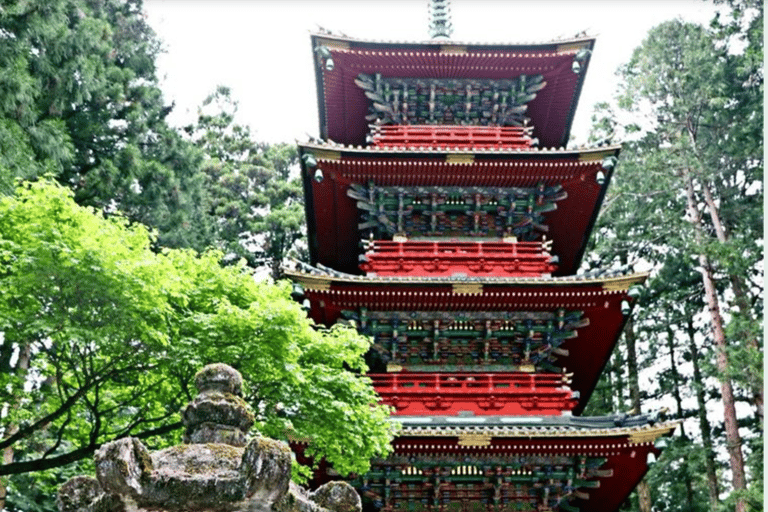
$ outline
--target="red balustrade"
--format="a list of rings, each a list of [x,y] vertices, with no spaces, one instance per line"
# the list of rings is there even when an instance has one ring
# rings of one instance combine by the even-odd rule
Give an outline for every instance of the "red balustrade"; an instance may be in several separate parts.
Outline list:
[[[370,275],[387,276],[454,276],[461,273],[467,276],[524,277],[537,277],[551,273],[557,269],[548,250],[548,242],[435,242],[413,241],[401,242],[375,241],[370,244],[365,255],[366,261],[360,265],[361,269]]]
[[[509,149],[519,148],[524,149],[531,148],[535,143],[530,136],[531,128],[517,127],[441,125],[381,125],[373,128],[372,135],[373,141],[371,146],[382,148],[413,147],[444,147],[464,149],[489,148],[495,147]]]
[[[477,415],[559,415],[574,408],[577,403],[578,394],[571,391],[568,375],[558,374],[498,373],[390,373],[386,374],[368,374],[381,398],[382,402],[395,408],[394,415],[456,415],[466,411]]]

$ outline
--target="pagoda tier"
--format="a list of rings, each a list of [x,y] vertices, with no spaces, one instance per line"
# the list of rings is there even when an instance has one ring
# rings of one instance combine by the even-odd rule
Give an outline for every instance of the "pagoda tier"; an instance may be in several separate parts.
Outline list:
[[[619,336],[632,305],[630,287],[646,280],[646,274],[558,278],[486,278],[470,277],[459,280],[447,278],[371,277],[352,276],[333,271],[313,269],[304,272],[288,271],[287,275],[300,285],[312,318],[318,323],[331,325],[340,320],[353,320],[361,332],[374,336],[374,347],[367,358],[372,373],[405,371],[416,372],[550,372],[563,373],[574,370],[572,389],[578,392],[579,402],[573,410],[575,415],[582,411]]]
[[[560,261],[554,275],[571,275],[577,270],[619,151],[619,147],[578,150],[453,150],[429,148],[396,149],[356,148],[324,144],[300,145],[311,261],[348,273],[358,273],[359,258],[363,250],[360,240],[407,240],[503,242],[552,240],[551,253]]]
[[[400,124],[520,125],[528,121],[534,128],[533,136],[545,147],[561,147],[567,143],[573,116],[594,42],[592,37],[540,44],[485,44],[433,41],[415,43],[366,41],[324,34],[314,34],[311,39],[316,58],[316,73],[321,137],[345,144],[365,144],[371,121]]]
[[[516,511],[572,511],[611,512],[617,509],[647,471],[649,464],[661,452],[655,443],[664,444],[659,438],[670,435],[679,422],[656,423],[650,416],[565,417],[473,416],[453,417],[420,415],[395,417],[401,429],[393,443],[394,453],[387,458],[372,461],[372,470],[353,481],[363,500],[363,509],[367,512],[421,511],[443,512]],[[332,469],[328,474],[316,476],[318,482],[334,478]]]

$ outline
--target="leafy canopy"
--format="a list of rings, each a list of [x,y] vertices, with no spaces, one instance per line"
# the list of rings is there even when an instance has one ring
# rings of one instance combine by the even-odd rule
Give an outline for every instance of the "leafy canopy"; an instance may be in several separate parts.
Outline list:
[[[194,373],[206,363],[221,362],[239,369],[247,382],[247,398],[256,411],[258,430],[265,435],[284,438],[289,434],[311,439],[307,455],[326,458],[341,474],[366,471],[370,457],[387,453],[391,437],[387,409],[379,405],[369,379],[359,375],[366,369],[362,358],[370,343],[350,328],[317,329],[290,296],[289,284],[256,282],[242,265],[220,266],[221,253],[168,249],[159,253],[151,251],[152,235],[146,228],[116,216],[105,218],[94,210],[76,205],[71,191],[46,180],[19,185],[13,195],[0,199],[0,376],[0,400],[7,404],[0,432],[0,448],[13,447],[15,460],[1,467],[0,474],[11,474],[58,467],[87,457],[101,444],[116,437],[136,436],[159,448],[175,441],[165,434],[179,428],[178,410],[192,396],[188,386]]]

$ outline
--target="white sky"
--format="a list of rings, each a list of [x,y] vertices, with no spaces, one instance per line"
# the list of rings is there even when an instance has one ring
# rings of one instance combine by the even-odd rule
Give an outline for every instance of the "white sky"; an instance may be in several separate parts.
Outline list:
[[[145,0],[145,9],[149,22],[164,42],[165,52],[158,60],[159,74],[167,102],[174,101],[176,106],[169,120],[178,125],[194,121],[197,108],[205,97],[219,84],[229,86],[239,105],[238,122],[249,125],[258,140],[270,142],[290,142],[318,135],[317,101],[309,33],[320,27],[356,38],[395,41],[420,41],[428,39],[428,0]],[[649,29],[661,22],[678,17],[705,24],[712,18],[714,7],[701,0],[599,0],[579,1],[557,0],[452,0],[453,40],[465,42],[544,42],[574,35],[583,31],[598,37],[572,130],[572,142],[582,143],[586,140],[593,103],[610,98],[616,85],[615,69],[628,60]]]

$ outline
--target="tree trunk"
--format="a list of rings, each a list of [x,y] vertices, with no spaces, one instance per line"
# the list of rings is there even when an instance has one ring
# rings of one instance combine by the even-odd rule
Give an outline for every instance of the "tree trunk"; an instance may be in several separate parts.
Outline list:
[[[726,435],[726,445],[729,455],[732,474],[732,483],[734,490],[746,490],[746,479],[740,438],[735,407],[735,402],[732,385],[728,373],[728,363],[727,346],[721,313],[711,265],[706,254],[700,253],[698,257],[705,293],[706,303],[709,311],[713,337],[716,348],[716,364],[719,374],[724,412],[724,420]],[[689,219],[693,226],[697,245],[702,246],[704,241],[701,216],[696,206],[695,192],[692,179],[688,169],[683,169],[683,177],[685,184]],[[743,498],[736,501],[736,512],[746,512],[746,502]]]
[[[2,478],[0,481],[0,511],[5,510],[6,503],[7,497],[7,489],[8,483],[7,478]],[[13,462],[14,451],[12,447],[7,447],[2,452],[2,464],[7,465]],[[15,426],[11,426],[10,433],[11,434],[15,432]]]
[[[705,451],[705,463],[709,498],[710,512],[717,512],[719,500],[719,484],[717,476],[714,450],[711,432],[711,426],[708,420],[706,412],[706,402],[703,379],[699,365],[699,357],[698,348],[695,342],[695,330],[692,317],[688,317],[687,323],[688,343],[694,374],[693,384],[697,402],[697,411],[703,444]]]
[[[703,187],[703,193],[708,212],[712,221],[718,241],[724,244],[728,242],[727,234],[720,218],[719,209],[715,202],[708,184],[704,182]],[[752,309],[747,296],[746,287],[741,276],[732,273],[728,273],[729,279],[734,295],[734,299],[742,314],[752,319]],[[761,375],[754,375],[749,380],[751,384],[750,389],[752,396],[752,402],[759,420],[763,419],[763,404],[764,398]],[[746,334],[742,341],[748,346],[758,351],[760,350],[758,339],[750,334]]]
[[[615,403],[612,398],[613,407],[613,411],[618,412],[622,412],[626,410],[625,397],[625,385],[623,372],[625,367],[624,363],[623,354],[620,352],[614,352],[612,359],[612,370],[614,377],[614,384],[613,388],[615,393]]]
[[[668,322],[667,329],[667,346],[669,351],[670,361],[670,368],[672,373],[673,387],[673,394],[676,404],[678,418],[683,416],[682,396],[680,389],[680,377],[675,358],[674,333]],[[686,500],[688,504],[688,510],[694,510],[694,499],[693,484],[691,478],[688,461],[684,459],[682,462],[684,482],[686,490]],[[683,424],[681,423],[680,427],[681,431],[681,438],[688,440]]]
[[[680,381],[681,379],[677,368],[677,364],[675,359],[674,332],[668,323],[666,331],[667,335],[667,345],[670,361],[670,367],[672,374],[673,387],[672,392],[676,405],[678,417],[682,417],[683,413],[682,396],[680,389]],[[684,428],[684,424],[681,424],[681,433],[683,437],[687,437]]]
[[[630,317],[624,329],[624,338],[627,349],[627,361],[628,381],[631,404],[634,414],[641,414],[641,404],[639,382],[638,368],[636,346],[636,339],[633,320]],[[652,501],[649,486],[645,478],[637,486],[640,512],[651,512],[652,508]]]
[[[713,197],[709,182],[702,178],[701,183],[704,201],[712,223],[718,241],[722,244],[727,243],[728,237],[725,227],[721,220],[720,211]],[[741,276],[729,272],[728,274],[736,304],[742,314],[752,319],[752,311],[747,294],[747,289]],[[751,386],[752,402],[759,420],[763,419],[764,399],[764,393],[762,383],[762,375],[753,375],[749,380]],[[704,168],[705,166],[700,156],[696,140],[696,132],[689,123],[688,130],[692,148],[695,156],[700,165]],[[750,334],[746,334],[742,341],[748,346],[760,352],[759,341]]]
[[[624,331],[624,338],[627,349],[627,362],[628,382],[631,406],[634,414],[641,414],[641,405],[636,347],[636,338],[634,330],[634,324],[631,316],[626,325]]]
[[[652,503],[649,485],[648,484],[645,478],[638,484],[637,488],[639,507],[640,512],[651,512],[652,508]]]
[[[26,346],[20,348],[18,360],[16,366],[16,373],[22,376],[26,375],[29,367],[31,356],[31,347]],[[5,510],[7,498],[7,479],[0,479],[0,511]],[[14,461],[14,451],[13,446],[9,446],[2,450],[2,465],[6,466]],[[11,424],[7,426],[5,434],[9,437],[18,432],[18,425]],[[18,402],[15,406],[18,407]]]

